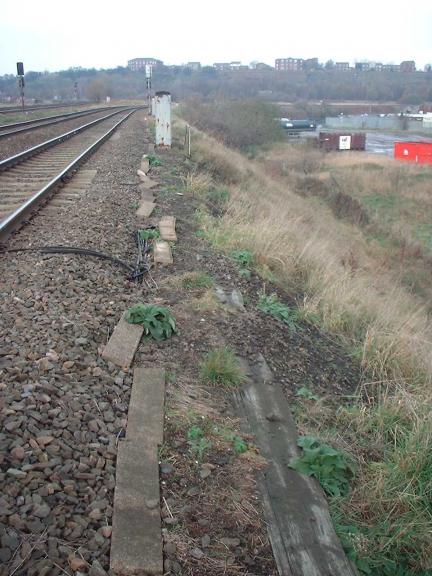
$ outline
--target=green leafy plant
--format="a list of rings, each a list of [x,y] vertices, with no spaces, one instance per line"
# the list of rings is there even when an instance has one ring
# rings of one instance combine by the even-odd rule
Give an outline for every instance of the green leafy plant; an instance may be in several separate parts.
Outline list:
[[[251,278],[251,272],[249,269],[245,268],[241,268],[239,271],[239,275],[244,278],[248,280]]]
[[[194,441],[204,436],[204,432],[200,426],[196,425],[193,425],[189,428],[188,433],[188,440],[190,441]]]
[[[291,330],[295,331],[297,328],[297,322],[299,318],[299,313],[280,301],[275,293],[268,296],[264,294],[259,298],[258,309],[272,316],[288,325]]]
[[[192,425],[188,431],[188,442],[192,452],[194,453],[199,461],[203,459],[205,452],[210,448],[212,444],[205,436],[205,434],[201,427],[197,425]]]
[[[309,388],[306,387],[302,387],[297,390],[296,395],[296,396],[308,399],[309,400],[319,401],[319,397],[312,392]]]
[[[251,252],[247,250],[235,250],[230,253],[231,258],[239,265],[243,268],[247,268],[253,265],[253,256]]]
[[[247,451],[248,447],[245,441],[240,437],[236,435],[235,435],[232,440],[233,444],[233,447],[236,454],[241,454]]]
[[[302,474],[315,477],[320,483],[326,493],[332,496],[338,496],[346,494],[349,489],[349,481],[352,477],[354,473],[354,468],[352,464],[344,453],[335,449],[329,445],[322,443],[316,438],[312,436],[300,436],[297,443],[303,450],[302,455],[291,460],[289,466]]]
[[[235,454],[242,454],[248,450],[247,444],[242,437],[237,435],[233,431],[225,429],[225,430],[220,431],[224,439],[232,443]],[[217,427],[214,432],[218,433]]]
[[[141,304],[138,304],[128,309],[125,316],[126,321],[133,324],[140,324],[144,327],[145,335],[149,335],[156,340],[160,341],[171,337],[177,330],[175,320],[174,318],[168,309],[162,306]]]
[[[160,232],[158,229],[154,228],[149,228],[147,229],[143,229],[139,230],[139,235],[142,240],[147,241],[155,239],[160,237]]]
[[[149,165],[153,167],[162,165],[162,161],[155,155],[150,154],[147,157],[149,161]]]
[[[201,374],[204,379],[214,384],[219,384],[228,387],[238,385],[243,381],[244,377],[234,353],[230,347],[226,346],[211,351],[207,354],[205,359],[201,365]]]

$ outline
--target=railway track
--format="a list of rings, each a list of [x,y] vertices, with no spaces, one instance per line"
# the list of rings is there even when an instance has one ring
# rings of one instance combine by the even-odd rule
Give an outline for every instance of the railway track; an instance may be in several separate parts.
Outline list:
[[[113,107],[104,107],[85,110],[84,111],[72,112],[30,120],[8,124],[0,125],[0,139],[27,132],[41,128],[46,126],[58,124],[66,121],[109,110],[115,110],[128,108],[125,106],[117,106]]]
[[[75,106],[81,106],[88,105],[90,102],[73,102],[69,103],[57,104],[52,104],[29,106],[25,106],[25,112],[30,111],[41,110],[46,109],[65,108]],[[22,112],[23,110],[21,106],[4,106],[6,107],[0,106],[0,114],[5,114],[17,112]]]
[[[78,166],[104,142],[116,129],[123,122],[139,108],[135,107],[114,112],[72,130],[0,162],[0,242],[3,242],[38,210],[69,177],[77,170]]]

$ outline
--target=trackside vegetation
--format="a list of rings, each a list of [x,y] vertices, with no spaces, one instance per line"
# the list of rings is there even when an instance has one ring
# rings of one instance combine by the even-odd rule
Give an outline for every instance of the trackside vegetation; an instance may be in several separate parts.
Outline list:
[[[287,330],[294,330],[304,321],[317,325],[322,331],[340,340],[355,362],[361,363],[363,375],[355,395],[341,401],[319,396],[305,388],[298,392],[295,414],[302,437],[303,455],[290,465],[318,479],[327,493],[336,531],[360,573],[375,576],[424,576],[432,574],[432,423],[430,299],[430,232],[426,221],[432,213],[432,204],[426,190],[432,181],[432,171],[354,154],[325,156],[308,146],[292,145],[272,137],[251,139],[255,146],[252,155],[246,135],[254,125],[253,107],[235,120],[244,126],[245,139],[238,142],[220,121],[202,115],[229,105],[225,102],[200,109],[195,118],[184,108],[183,117],[193,124],[192,177],[201,180],[200,198],[204,199],[197,216],[200,233],[215,247],[235,259],[241,269],[252,269],[265,280],[267,293],[262,295],[258,307],[270,320],[287,323]],[[222,187],[230,193],[220,212],[214,214],[206,201],[211,189]],[[288,308],[272,293],[271,283],[291,294],[297,306]],[[269,134],[274,130],[268,114]],[[182,128],[183,119],[177,119],[177,127]]]

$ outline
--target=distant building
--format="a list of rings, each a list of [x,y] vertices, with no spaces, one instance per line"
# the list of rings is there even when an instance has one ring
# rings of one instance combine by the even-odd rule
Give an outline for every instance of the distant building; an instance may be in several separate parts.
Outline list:
[[[386,72],[399,72],[400,70],[400,65],[390,64],[384,64],[383,67],[383,71]]]
[[[370,69],[370,63],[368,62],[357,62],[355,65],[355,69],[359,71],[369,71]]]
[[[296,71],[303,70],[304,64],[304,59],[296,58],[281,58],[275,60],[275,69],[279,71]]]
[[[244,70],[249,70],[249,66],[248,65],[244,65],[239,62],[231,62],[230,65],[230,69],[233,70],[237,71]]]
[[[213,65],[216,70],[223,71],[231,71],[236,70],[234,71],[243,70],[248,70],[250,66],[244,65],[242,65],[240,61],[233,61],[229,63],[216,63]]]
[[[189,62],[186,64],[186,68],[188,68],[194,71],[199,71],[201,68],[201,63],[199,62]]]
[[[336,62],[335,65],[335,69],[338,70],[345,71],[350,69],[349,62]]]
[[[257,62],[255,66],[255,69],[260,70],[273,69],[273,67],[265,63],[261,62]]]
[[[213,66],[215,69],[219,71],[230,70],[231,64],[229,63],[214,63]]]
[[[144,68],[148,65],[155,67],[163,65],[163,62],[154,58],[136,58],[128,61],[128,68],[132,71],[146,70]]]
[[[400,71],[403,72],[415,72],[416,70],[416,66],[414,61],[402,61],[400,65]]]

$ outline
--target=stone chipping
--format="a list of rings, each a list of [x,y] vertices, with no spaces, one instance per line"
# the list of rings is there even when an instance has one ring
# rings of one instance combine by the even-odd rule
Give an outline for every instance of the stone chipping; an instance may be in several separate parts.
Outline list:
[[[133,284],[125,278],[124,270],[109,262],[83,256],[43,255],[31,252],[4,254],[0,255],[0,485],[0,575],[53,576],[84,573],[100,576],[109,573],[109,555],[117,442],[124,436],[132,375],[101,358],[100,354],[123,310],[143,298],[143,285]],[[11,240],[9,248],[49,245],[74,245],[103,251],[133,263],[135,258],[133,204],[139,199],[137,167],[145,150],[146,136],[144,112],[137,112],[119,128],[118,137],[105,143],[85,165],[85,169],[97,169],[97,174],[87,192],[74,204],[54,219],[38,215]]]

